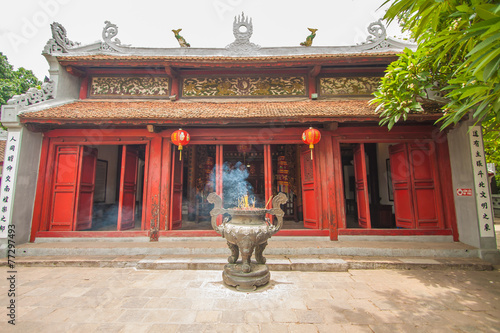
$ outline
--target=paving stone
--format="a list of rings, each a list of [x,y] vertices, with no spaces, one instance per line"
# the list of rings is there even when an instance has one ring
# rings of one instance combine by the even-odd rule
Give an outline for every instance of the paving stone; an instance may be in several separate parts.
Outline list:
[[[209,323],[218,322],[221,316],[221,311],[197,311],[196,318],[196,322],[201,323]]]
[[[261,324],[260,327],[260,332],[265,333],[288,333],[288,325],[284,324],[274,323],[269,323],[267,324]]]
[[[222,312],[221,321],[223,323],[244,323],[245,321],[245,316],[244,312],[235,310],[233,311],[224,311]]]
[[[247,323],[267,323],[271,321],[271,315],[269,312],[265,311],[246,311],[244,316],[246,324]]]
[[[151,328],[146,332],[151,333],[173,333],[178,332],[179,325],[177,324],[165,324],[161,323],[163,324],[155,324],[151,325]]]
[[[291,333],[316,333],[318,332],[318,328],[313,324],[290,324],[288,327],[288,331]]]
[[[253,293],[238,292],[221,284],[221,271],[139,271],[129,268],[24,267],[19,279],[31,290],[17,299],[17,330],[21,332],[144,332],[174,332],[178,331],[221,332],[368,332],[500,332],[500,271],[433,271],[413,270],[409,271],[361,270],[345,272],[301,272],[287,271],[271,272],[274,283]],[[72,281],[75,289],[57,286],[59,281],[66,286]],[[0,321],[0,331],[4,331],[5,326]],[[43,281],[50,281],[50,287],[45,285]],[[1,295],[0,301],[9,299]],[[357,294],[371,294],[366,297]]]

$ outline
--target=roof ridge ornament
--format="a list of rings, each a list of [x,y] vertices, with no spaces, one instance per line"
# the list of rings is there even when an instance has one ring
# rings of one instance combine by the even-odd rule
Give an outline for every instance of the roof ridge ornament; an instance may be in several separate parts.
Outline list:
[[[306,41],[299,44],[302,46],[306,46],[307,47],[311,46],[314,38],[315,38],[317,29],[311,28],[306,28],[312,33],[306,37]]]
[[[71,41],[67,36],[67,32],[65,28],[61,24],[57,22],[53,22],[50,26],[51,26],[52,37],[46,44],[42,53],[47,54],[51,54],[57,52],[68,53],[71,48],[80,46],[80,43]]]
[[[105,51],[118,52],[122,52],[121,47],[129,45],[122,45],[120,40],[118,38],[112,39],[117,36],[118,32],[118,25],[114,24],[109,21],[105,21],[105,27],[103,28],[102,35],[104,42],[101,43],[99,50]]]
[[[178,42],[181,47],[190,47],[190,44],[186,42],[186,40],[179,34],[182,29],[182,28],[178,29],[172,29],[173,34],[174,32],[175,38],[176,38]]]
[[[253,33],[253,28],[252,19],[247,16],[245,18],[244,12],[239,16],[235,16],[233,24],[233,34],[235,37],[235,41],[232,43],[226,46],[226,48],[230,53],[237,54],[245,54],[252,53],[260,49],[261,46],[250,42],[250,39]]]
[[[380,49],[386,48],[392,46],[387,41],[387,32],[385,26],[382,21],[382,19],[380,19],[374,22],[373,22],[368,25],[367,29],[370,35],[365,39],[367,40],[361,44],[364,45],[374,45],[367,50]]]
[[[40,89],[32,87],[28,89],[26,93],[20,95],[16,95],[7,101],[7,105],[19,105],[23,107],[40,103],[55,97],[55,83],[49,80],[45,82],[41,85]]]

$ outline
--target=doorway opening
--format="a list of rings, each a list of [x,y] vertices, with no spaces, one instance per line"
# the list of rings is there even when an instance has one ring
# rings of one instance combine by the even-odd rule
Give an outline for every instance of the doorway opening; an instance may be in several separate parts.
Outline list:
[[[213,204],[208,202],[207,198],[210,193],[215,192],[216,181],[215,174],[216,152],[216,145],[189,145],[184,148],[181,160],[174,146],[173,161],[174,166],[172,180],[172,211],[171,218],[174,220],[171,229],[190,230],[212,230],[210,212],[213,208]],[[176,214],[174,210],[179,210],[179,206],[181,210],[181,214]],[[179,175],[179,167],[183,169]],[[181,199],[180,204],[177,198]]]
[[[301,159],[301,146],[290,144],[279,144],[277,145],[271,145],[272,162],[273,180],[272,185],[273,187],[272,192],[274,196],[281,192],[285,193],[289,201],[281,207],[285,214],[283,218],[283,225],[282,229],[305,229],[303,214],[302,196]]]
[[[105,231],[142,230],[142,215],[144,184],[144,173],[146,145],[97,145],[95,146],[56,146],[55,166],[52,195],[52,202],[49,225],[49,231]]]
[[[365,143],[363,153],[359,144],[341,144],[343,179],[345,202],[346,228],[367,228],[367,218],[369,215],[370,223],[370,228],[395,228],[394,208],[394,203],[389,162],[389,153],[388,148],[390,144],[376,143]]]
[[[141,230],[143,205],[145,158],[145,145],[130,145],[124,146],[120,145],[116,146],[108,145],[110,146],[97,146],[98,154],[96,164],[95,189],[94,195],[93,220],[91,231],[134,230]]]
[[[173,157],[171,213],[171,224],[170,229],[191,230],[212,230],[210,212],[214,206],[206,201],[209,194],[216,191],[217,182],[216,173],[217,151],[222,152],[222,192],[224,207],[231,208],[246,204],[251,207],[271,207],[270,202],[266,202],[266,192],[274,196],[281,192],[287,194],[288,202],[281,207],[285,213],[283,229],[294,229],[317,228],[317,201],[314,194],[314,181],[313,162],[310,158],[310,151],[303,153],[301,145],[289,144],[280,144],[270,145],[268,150],[264,144],[229,144],[220,146],[212,145],[190,145],[184,148],[181,160],[174,148]],[[310,220],[308,224],[304,222],[302,199],[305,193],[310,200],[308,207]],[[308,185],[310,192],[304,192],[302,170],[303,163],[309,168],[306,174],[309,179]],[[266,190],[266,163],[269,163],[270,173],[268,183],[271,187]]]
[[[345,228],[384,229],[444,229],[441,207],[441,197],[439,191],[439,182],[437,178],[437,167],[434,147],[432,143],[342,143],[341,148],[344,194],[345,198]]]

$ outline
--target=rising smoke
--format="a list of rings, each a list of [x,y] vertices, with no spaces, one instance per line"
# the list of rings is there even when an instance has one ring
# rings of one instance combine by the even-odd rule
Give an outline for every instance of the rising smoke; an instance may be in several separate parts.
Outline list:
[[[223,165],[223,185],[224,207],[227,208],[238,207],[238,199],[246,195],[248,195],[250,201],[256,200],[255,199],[253,186],[248,181],[249,173],[246,167],[241,161],[233,165],[226,161]]]

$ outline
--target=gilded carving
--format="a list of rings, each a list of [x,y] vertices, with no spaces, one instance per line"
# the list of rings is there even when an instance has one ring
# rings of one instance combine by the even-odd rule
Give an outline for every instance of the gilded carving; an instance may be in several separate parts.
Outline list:
[[[211,97],[234,96],[303,96],[306,94],[305,81],[303,77],[225,77],[223,78],[185,78],[183,81],[183,96],[188,97]]]
[[[369,95],[376,90],[380,82],[380,77],[330,77],[328,78],[320,78],[320,93],[322,96],[341,95]]]
[[[167,77],[151,77],[92,77],[90,96],[167,96],[169,91],[169,82]]]

